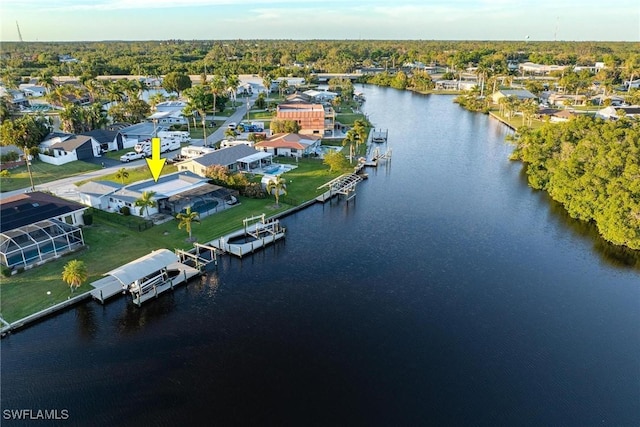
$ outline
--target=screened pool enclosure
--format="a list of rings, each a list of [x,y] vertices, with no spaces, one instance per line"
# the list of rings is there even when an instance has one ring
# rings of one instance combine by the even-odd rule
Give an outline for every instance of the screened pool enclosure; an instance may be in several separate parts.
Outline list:
[[[55,219],[48,219],[0,233],[0,263],[11,268],[27,267],[51,259],[78,248],[84,245],[84,241],[82,231],[79,227],[65,223]]]

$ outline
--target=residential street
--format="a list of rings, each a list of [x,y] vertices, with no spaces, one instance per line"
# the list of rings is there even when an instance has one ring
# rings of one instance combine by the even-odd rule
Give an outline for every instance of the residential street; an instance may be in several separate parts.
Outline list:
[[[122,168],[134,168],[147,164],[144,159],[139,160],[128,163],[122,163],[109,159],[105,159],[105,168],[98,170],[41,184],[35,184],[35,190],[49,192],[66,199],[79,202],[79,197],[75,183],[79,181],[96,178],[105,175],[113,173]],[[211,145],[223,139],[227,124],[233,122],[239,123],[246,117],[247,107],[246,98],[240,98],[246,102],[236,110],[230,117],[218,116],[214,118],[217,122],[224,120],[223,124],[210,135],[207,135],[207,146]],[[29,191],[29,187],[13,191],[0,193],[0,200],[17,194],[21,194]],[[256,90],[249,99],[249,109],[256,100],[258,91]],[[192,140],[192,145],[204,145],[204,139]],[[164,158],[175,156],[177,152],[175,151],[160,155]],[[99,157],[95,162],[99,163],[102,161]]]

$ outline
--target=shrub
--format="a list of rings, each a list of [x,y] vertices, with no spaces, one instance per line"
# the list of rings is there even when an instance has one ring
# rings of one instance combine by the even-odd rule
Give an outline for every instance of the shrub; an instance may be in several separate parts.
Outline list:
[[[12,273],[12,269],[6,266],[2,265],[1,267],[0,265],[0,274],[5,277],[10,277]]]
[[[93,213],[87,210],[83,214],[83,221],[85,225],[92,225],[93,221]]]
[[[130,208],[127,206],[122,206],[120,209],[120,213],[125,216],[129,216],[131,213]]]

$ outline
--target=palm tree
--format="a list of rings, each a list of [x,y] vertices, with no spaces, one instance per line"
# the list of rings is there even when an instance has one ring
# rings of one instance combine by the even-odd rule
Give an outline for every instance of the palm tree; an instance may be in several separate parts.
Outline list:
[[[80,287],[84,281],[88,280],[88,271],[86,266],[83,261],[75,260],[71,260],[64,266],[62,274],[62,278],[70,287],[72,292],[76,289]]]
[[[229,93],[229,97],[234,101],[235,104],[236,99],[237,89],[240,82],[240,81],[237,75],[233,74],[226,78],[226,80],[227,92]]]
[[[209,84],[211,92],[213,95],[213,111],[214,117],[216,110],[216,105],[217,97],[223,93],[225,89],[225,82],[218,75],[214,75],[211,82]]]
[[[273,191],[275,197],[276,203],[276,207],[279,207],[279,198],[281,193],[287,195],[286,186],[286,180],[280,176],[277,177],[268,181],[266,188],[267,192],[270,193]]]
[[[51,90],[55,88],[56,86],[53,78],[51,75],[43,73],[38,79],[38,83],[42,86],[45,87],[47,94],[51,92]]]
[[[193,222],[200,222],[198,218],[200,213],[196,212],[192,212],[191,207],[187,207],[184,213],[181,212],[176,215],[176,219],[179,221],[178,228],[181,229],[184,227],[188,233],[190,242],[192,239],[192,229],[191,227]]]
[[[288,81],[283,79],[279,82],[278,86],[280,94],[280,97],[283,97],[284,92],[286,91],[289,86]]]
[[[125,180],[128,179],[129,175],[129,174],[126,168],[123,167],[118,170],[115,175],[115,178],[120,180],[123,185],[124,185]]]
[[[124,92],[120,84],[116,82],[108,81],[108,80],[104,82],[105,84],[105,89],[106,95],[109,101],[116,103],[121,102],[124,98]]]
[[[158,92],[155,93],[149,97],[149,102],[152,111],[155,111],[156,107],[159,103],[164,102],[165,99],[162,93]]]
[[[267,94],[267,100],[271,90],[270,90],[272,82],[273,81],[270,75],[267,74],[263,77],[262,82],[264,87]]]
[[[144,191],[139,199],[134,202],[134,206],[140,207],[140,216],[144,213],[144,217],[146,217],[148,213],[148,209],[156,206],[157,202],[154,199],[156,192],[150,191]]]

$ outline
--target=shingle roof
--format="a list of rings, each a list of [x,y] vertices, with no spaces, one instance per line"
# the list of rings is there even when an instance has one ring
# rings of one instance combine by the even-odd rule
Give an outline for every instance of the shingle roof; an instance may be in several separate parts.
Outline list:
[[[194,162],[206,167],[214,165],[221,165],[225,166],[233,164],[239,159],[256,153],[258,151],[253,148],[243,144],[234,146],[223,148],[197,158],[193,159]]]
[[[47,193],[39,192],[32,192],[9,197],[0,201],[0,215],[2,219],[0,223],[0,232],[4,232],[34,223],[40,221],[49,219],[87,208],[87,207],[75,202],[69,201]]]
[[[68,152],[72,151],[85,144],[86,142],[91,140],[91,136],[75,135],[72,137],[60,142],[53,144],[50,148],[60,148]]]
[[[97,141],[101,143],[106,143],[114,141],[116,137],[118,132],[114,130],[100,129],[95,129],[95,130],[84,132],[81,135],[91,136]]]
[[[100,197],[112,193],[118,189],[122,188],[122,185],[111,181],[90,181],[78,187],[78,191],[81,193],[97,197]]]

